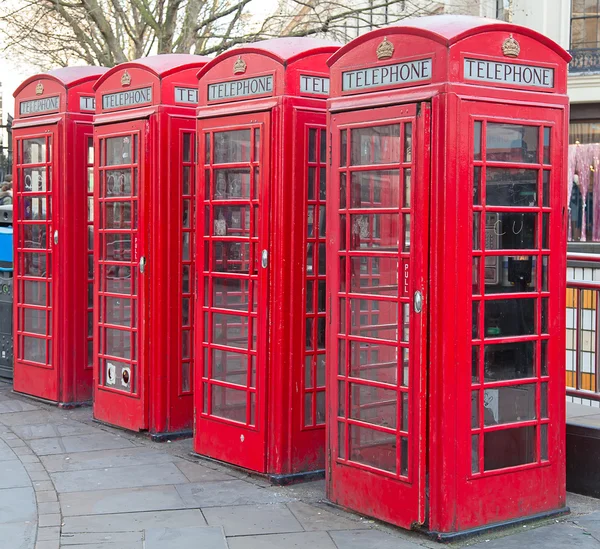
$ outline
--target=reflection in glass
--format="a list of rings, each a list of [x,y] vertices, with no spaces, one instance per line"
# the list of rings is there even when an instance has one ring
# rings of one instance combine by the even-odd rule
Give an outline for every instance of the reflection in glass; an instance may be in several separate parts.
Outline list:
[[[219,313],[212,314],[212,341],[219,344],[244,349],[248,349],[249,331],[249,318],[241,315],[231,315]]]
[[[46,316],[46,310],[29,309],[27,308],[23,310],[24,319],[24,331],[42,335],[46,335],[47,331]]]
[[[45,163],[47,160],[46,138],[41,138],[27,139],[23,140],[23,164],[30,164]]]
[[[473,167],[473,205],[481,205],[481,167]]]
[[[395,473],[396,471],[396,438],[394,434],[390,434],[363,427],[353,425],[349,425],[349,460],[376,468]]]
[[[533,377],[535,365],[535,342],[530,341],[528,342],[518,342],[489,345],[485,345],[484,360],[484,364],[485,382],[489,382]]]
[[[351,298],[350,301],[350,317],[352,321],[350,328],[350,334],[359,336],[392,341],[397,341],[398,337],[397,314],[397,303],[395,302],[360,299]]]
[[[108,229],[132,229],[131,203],[122,201],[111,201],[103,204],[103,211],[105,219],[103,224],[103,228]]]
[[[131,145],[131,135],[126,136],[109,138],[105,139],[106,149],[106,164],[107,166],[132,164]]]
[[[473,250],[481,250],[480,236],[481,238],[480,231],[481,233],[480,226],[481,212],[473,212]]]
[[[484,434],[484,468],[486,471],[515,466],[531,463],[535,461],[536,431],[536,426],[527,426],[529,427],[514,428],[488,432]]]
[[[250,160],[251,145],[250,141],[251,137],[251,133],[249,129],[237,130],[222,132],[214,132],[214,164],[226,163],[249,162]]]
[[[399,192],[400,187],[399,170],[370,170],[368,171],[352,172],[351,176],[352,182],[350,196],[351,204],[351,208],[397,208],[399,204],[400,193]]]
[[[131,332],[109,328],[104,329],[106,342],[106,354],[116,357],[127,359],[131,359]]]
[[[23,359],[30,362],[34,362],[43,364],[47,364],[46,345],[46,340],[38,338],[24,336],[22,337],[23,351]]]
[[[543,157],[543,164],[550,164],[550,158],[551,136],[551,128],[545,126],[544,130]]]
[[[351,165],[384,164],[400,162],[400,125],[395,124],[356,129],[351,130]]]
[[[108,170],[104,172],[105,182],[105,197],[124,196],[131,196],[132,190],[131,171],[127,169],[128,170]]]
[[[383,214],[364,214],[351,216],[351,249],[375,249],[393,251],[398,251],[399,225],[398,214],[385,213]]]
[[[540,435],[541,439],[540,441],[541,445],[541,460],[548,460],[548,424],[544,424],[540,427],[541,429]]]
[[[539,128],[534,126],[525,126],[521,125],[496,123],[488,122],[486,132],[486,161],[507,162],[534,163],[539,163],[538,148],[538,142]]]
[[[213,199],[218,200],[250,198],[250,170],[247,168],[240,168],[238,169],[224,169],[214,170],[214,191]]]
[[[487,167],[486,172],[486,205],[521,207],[530,207],[537,206],[538,202],[537,196],[538,170],[515,168],[499,168]]]
[[[477,390],[471,392],[471,428],[479,428],[479,391]]]
[[[349,359],[350,371],[349,375],[356,378],[365,379],[393,385],[397,384],[398,352],[398,348],[394,346],[381,343],[369,343],[354,341],[350,341],[349,346],[350,355]]]
[[[397,395],[396,390],[351,383],[349,384],[350,402],[350,412],[349,417],[363,422],[386,427],[395,428],[397,421]]]
[[[474,435],[470,438],[472,438],[471,452],[472,468],[471,466],[472,473],[479,473],[479,435]]]
[[[248,311],[249,307],[250,294],[249,289],[251,283],[247,280],[235,278],[223,278],[215,277],[212,279],[213,297],[212,306],[218,308],[243,311]]]
[[[535,331],[534,313],[535,309],[535,299],[506,299],[486,301],[484,305],[484,321],[485,337],[505,337],[527,335],[532,335]]]
[[[488,389],[484,390],[484,425],[488,426],[536,419],[536,383]]]
[[[352,256],[350,259],[350,272],[351,292],[356,293],[392,296],[398,296],[398,259],[393,257]]]
[[[23,281],[23,288],[24,290],[22,300],[22,304],[29,304],[33,305],[46,306],[46,294],[47,296],[46,288],[47,286],[46,282],[27,281]]]
[[[40,253],[21,253],[24,269],[23,273],[27,276],[43,277],[46,276],[47,266],[47,258],[46,254]]]
[[[481,139],[482,121],[474,121],[474,139],[473,143],[474,149],[474,160],[479,161],[482,159],[481,154]]]
[[[47,184],[47,172],[46,168],[40,168],[27,168],[23,169],[23,186],[22,188],[23,192],[45,192],[49,190]]]
[[[131,233],[104,233],[103,238],[106,246],[105,257],[107,261],[130,262],[131,260]]]
[[[21,246],[25,248],[36,249],[45,249],[47,246],[47,226],[44,224],[22,224],[22,237]]]
[[[340,167],[345,167],[347,163],[347,130],[340,130]]]
[[[412,144],[413,140],[412,129],[412,123],[406,123],[404,127],[405,138],[404,147],[404,162],[412,162]]]
[[[36,197],[24,197],[20,201],[22,209],[21,218],[26,221],[31,220],[45,220],[49,218],[47,206],[50,200],[50,198],[36,196]]]
[[[211,401],[211,411],[212,415],[239,422],[246,423],[246,416],[247,394],[245,390],[238,390],[231,388],[215,385],[211,385],[212,398]]]

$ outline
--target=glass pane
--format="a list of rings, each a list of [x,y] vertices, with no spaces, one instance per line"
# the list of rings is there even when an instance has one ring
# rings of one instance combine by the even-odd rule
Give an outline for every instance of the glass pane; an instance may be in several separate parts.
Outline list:
[[[486,213],[486,237],[485,246],[486,250],[511,249],[537,249],[536,237],[537,231],[536,223],[537,219],[537,214],[533,213],[524,213],[504,212],[502,213]]]
[[[308,162],[316,162],[317,157],[316,152],[316,145],[317,131],[314,127],[309,129],[308,144]]]
[[[548,356],[547,352],[548,340],[541,340],[541,376],[548,376]]]
[[[48,190],[47,179],[47,173],[46,168],[25,168],[23,171],[24,184],[23,185],[23,192],[45,192]]]
[[[479,435],[472,435],[472,473],[479,473]]]
[[[105,297],[106,311],[106,317],[104,321],[109,324],[125,326],[133,326],[132,321],[132,299],[122,298]]]
[[[319,169],[319,199],[323,201],[324,200],[326,200],[326,168],[323,167]]]
[[[46,305],[46,289],[47,285],[46,282],[24,281],[24,290],[21,303],[35,305],[44,306]]]
[[[544,135],[543,164],[550,164],[551,130],[551,128],[545,127],[544,130]]]
[[[106,138],[106,166],[129,164],[132,164],[131,147],[131,136],[121,136],[123,137]]]
[[[347,163],[347,130],[340,130],[340,166],[345,167]]]
[[[23,140],[23,164],[32,164],[43,163],[47,161],[46,139],[42,137],[43,138],[27,139]]]
[[[132,365],[123,362],[111,360],[104,361],[104,384],[107,386],[113,386],[117,389],[129,392],[132,392]]]
[[[131,233],[104,233],[103,238],[104,239],[106,248],[105,255],[106,260],[118,262],[131,262]]]
[[[305,359],[304,385],[307,390],[313,387],[313,372],[312,355],[307,355]]]
[[[23,346],[23,358],[27,361],[45,364],[47,363],[46,350],[46,340],[37,338],[22,336]]]
[[[224,163],[250,162],[251,144],[251,133],[249,129],[238,130],[214,133],[214,144],[215,148],[214,155],[214,164]]]
[[[131,202],[116,201],[114,202],[103,202],[104,215],[102,216],[102,228],[109,229],[129,229],[134,228],[132,225],[131,206]]]
[[[242,242],[214,242],[212,246],[212,269],[208,269],[219,272],[249,273],[250,264],[250,244]],[[207,267],[209,266],[209,262],[207,262]],[[209,249],[207,245],[205,249]]]
[[[23,310],[24,320],[24,331],[42,335],[46,335],[47,331],[46,316],[46,310],[25,309]]]
[[[182,195],[191,195],[191,172],[192,168],[189,166],[183,166],[182,187]]]
[[[250,199],[250,168],[241,168],[239,169],[222,169],[214,170],[214,176],[215,180],[213,193],[213,199],[217,200],[236,199]]]
[[[316,419],[315,423],[318,425],[324,424],[326,419],[326,408],[325,391],[317,391],[316,394]]]
[[[206,133],[208,134],[204,134],[205,144],[205,164],[210,164],[210,160],[211,140],[211,134]]]
[[[181,368],[181,392],[191,392],[191,368],[189,362],[183,362]]]
[[[368,170],[370,171],[353,172],[351,176],[352,180],[350,197],[351,203],[351,208],[395,208],[399,207],[400,187],[399,170]]]
[[[212,379],[228,382],[234,384],[245,386],[247,385],[248,369],[248,355],[236,352],[212,349]]]
[[[412,133],[412,123],[406,123],[404,127],[405,136],[404,151],[404,162],[412,162],[412,142],[413,138]]]
[[[402,208],[410,208],[411,204],[411,169],[404,169],[404,195]]]
[[[538,142],[539,129],[538,127],[509,124],[501,124],[488,122],[486,132],[486,161],[507,162],[534,163],[539,163],[538,150]]]
[[[127,169],[128,170],[108,170],[104,173],[105,181],[105,190],[104,195],[105,197],[124,196],[131,196],[132,190],[131,171]]]
[[[481,167],[473,167],[473,205],[481,205]]]
[[[349,345],[350,357],[350,370],[349,375],[352,377],[396,385],[398,380],[398,348],[394,346],[377,343],[367,343],[351,341]]]
[[[535,360],[535,342],[531,341],[529,342],[520,342],[490,345],[485,345],[484,360],[484,364],[485,382],[489,382],[513,379],[527,378],[534,376]]]
[[[222,345],[244,349],[248,349],[249,331],[249,318],[245,316],[216,313],[212,315],[212,341],[217,342]]]
[[[541,460],[548,460],[548,425],[544,423],[541,427]]]
[[[190,162],[192,158],[192,141],[190,133],[183,133],[183,162]]]
[[[540,388],[541,392],[540,403],[540,410],[541,408],[540,414],[542,419],[548,418],[548,383],[541,383]]]
[[[373,430],[371,429],[354,425],[349,425],[349,459],[355,462],[370,466],[387,471],[396,473],[396,439],[395,435]]]
[[[481,250],[481,244],[480,239],[481,235],[480,222],[481,216],[480,212],[473,212],[473,250]]]
[[[212,393],[211,406],[212,404],[212,415],[239,422],[246,423],[247,391],[223,387],[216,385],[211,385]]]
[[[398,214],[385,213],[381,214],[373,214],[351,215],[351,249],[375,249],[391,251],[397,251],[399,244],[399,218]]]
[[[227,278],[218,278],[216,277],[212,279],[213,285],[213,307],[220,308],[243,311],[248,311],[250,298],[250,283],[247,279]]]
[[[505,337],[527,335],[532,335],[535,331],[534,313],[535,309],[535,299],[506,299],[504,300],[496,300],[486,301],[484,305],[484,321],[485,337]]]
[[[368,300],[364,299],[350,299],[350,314],[352,321],[350,329],[350,334],[359,336],[392,341],[397,341],[398,337],[397,312],[398,307],[396,302]]]
[[[474,150],[474,161],[478,161],[482,159],[481,154],[481,138],[482,122],[477,120],[474,124],[474,138],[473,142]]]
[[[127,359],[131,359],[131,332],[127,331],[107,328],[108,329],[104,329],[106,342],[106,354],[113,356]]]
[[[485,433],[484,438],[484,470],[492,470],[535,462],[536,433],[535,426],[530,426],[513,429],[507,429]]]
[[[307,190],[308,196],[308,200],[315,200],[316,198],[315,192],[316,180],[316,168],[312,167],[308,167],[308,186]]]
[[[22,236],[21,245],[23,248],[38,249],[45,249],[47,246],[47,226],[44,224],[29,224],[25,225],[22,225]]]
[[[255,128],[254,131],[254,156],[253,158],[254,162],[260,162],[260,128]]]
[[[321,163],[325,163],[326,161],[326,152],[327,148],[326,135],[326,130],[321,129],[320,134],[320,155],[319,159]]]
[[[479,428],[479,391],[471,391],[471,398],[472,401],[471,406],[471,428]]]
[[[321,354],[317,356],[316,373],[317,377],[316,382],[317,380],[317,387],[325,387],[325,382],[326,370],[325,366],[326,364],[325,359],[325,355]]]
[[[382,164],[400,162],[400,124],[387,125],[356,129],[351,130],[351,165]]]
[[[304,395],[304,425],[310,426],[313,425],[312,404],[312,392]]]
[[[250,237],[251,205],[237,205],[235,206],[215,206],[213,214],[214,215],[213,232],[214,236],[235,236]]]
[[[345,427],[344,423],[338,422],[338,457],[345,460],[346,450],[346,444]]]
[[[480,280],[480,257],[475,255],[472,259],[472,295],[481,295]]]
[[[398,261],[397,257],[352,256],[350,259],[350,291],[354,293],[368,294],[390,296],[398,296]]]
[[[495,256],[486,258],[486,270],[490,267],[497,268],[501,268],[501,272],[497,280],[492,277],[491,272],[489,278],[486,277],[485,294],[512,293],[518,292],[523,293],[537,291],[538,286],[536,269],[537,259],[532,256],[524,256]]]
[[[349,384],[350,396],[350,417],[364,422],[387,427],[395,428],[397,420],[397,394],[395,390],[355,384]]]
[[[479,339],[479,301],[472,301],[472,339]]]
[[[46,276],[47,266],[47,258],[46,254],[36,253],[22,253],[21,255],[23,262],[23,268],[24,266],[23,274],[27,276],[44,277]]]
[[[472,346],[472,383],[478,383],[480,378],[479,375],[479,346]]]
[[[550,207],[550,170],[543,170],[543,207]]]
[[[513,168],[497,168],[487,167],[486,174],[486,205],[521,207],[530,207],[537,206],[538,202],[538,170]]]
[[[536,419],[536,383],[496,388],[494,389],[485,389],[484,394],[484,425],[488,426]]]
[[[45,220],[49,218],[46,197],[23,197],[20,201],[22,210],[21,214],[21,218],[26,221],[31,220]]]
[[[130,295],[135,286],[132,286],[132,268],[127,266],[116,266],[110,265],[104,267],[104,273],[105,291],[110,293]]]

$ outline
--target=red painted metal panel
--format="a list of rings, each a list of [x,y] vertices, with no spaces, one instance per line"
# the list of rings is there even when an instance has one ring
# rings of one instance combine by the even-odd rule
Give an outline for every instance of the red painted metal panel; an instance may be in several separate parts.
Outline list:
[[[88,233],[88,185],[94,184],[88,177],[92,114],[92,84],[106,69],[89,67],[62,69],[28,78],[15,93],[16,117],[14,126],[15,174],[14,202],[15,236],[15,346],[16,352],[14,390],[66,405],[72,405],[91,400],[92,372],[88,364],[89,316],[91,304],[89,297],[88,249],[91,244]]]
[[[347,314],[342,318],[339,307],[330,307],[328,345],[328,449],[332,465],[327,487],[331,498],[346,506],[405,527],[420,524],[441,536],[546,512],[560,511],[565,505],[564,440],[565,224],[567,122],[566,63],[570,56],[557,45],[527,29],[488,20],[440,16],[368,33],[344,47],[330,59],[332,98],[329,102],[333,149],[332,182],[349,173],[372,168],[338,166],[344,128],[348,158],[352,153],[350,132],[384,105],[390,120],[400,120],[407,103],[428,100],[431,107],[431,141],[415,141],[416,157],[431,152],[431,181],[422,181],[431,204],[429,220],[430,247],[419,248],[420,231],[413,242],[424,259],[429,330],[423,333],[422,357],[428,356],[427,388],[412,413],[427,419],[426,450],[417,458],[419,471],[426,472],[428,499],[422,508],[425,484],[413,500],[403,497],[402,474],[364,447],[352,455],[352,438],[345,429],[360,422],[351,402],[372,397],[366,390],[356,391],[352,384],[382,388],[377,382],[351,379],[349,351],[339,354],[339,341],[355,340],[371,344],[371,337],[353,331],[348,278],[352,272],[346,263],[346,279],[340,278],[340,266],[329,261],[328,281]],[[340,235],[336,230],[350,213],[329,203],[329,249],[342,256],[353,254],[338,246]],[[370,409],[377,419],[395,402],[390,393]],[[357,316],[365,316],[366,329],[383,329],[386,323],[368,322],[374,311],[365,304]],[[366,426],[382,439],[393,434],[389,422]],[[481,71],[472,73],[471,59],[481,63]],[[374,480],[378,481],[376,496],[369,497]],[[338,391],[350,387],[343,400],[337,398]],[[346,235],[346,241],[363,229],[359,227]],[[364,347],[365,359],[374,350]]]

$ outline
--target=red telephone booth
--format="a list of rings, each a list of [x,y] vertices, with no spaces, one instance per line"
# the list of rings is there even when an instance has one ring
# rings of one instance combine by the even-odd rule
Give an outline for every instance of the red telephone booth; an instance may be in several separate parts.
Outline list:
[[[107,70],[99,67],[74,67],[60,69],[28,78],[15,92],[15,118],[13,125],[14,172],[15,176],[13,192],[15,305],[14,310],[15,344],[14,387],[15,391],[52,401],[62,406],[73,405],[92,400],[92,345],[93,223],[92,195],[94,186],[93,167],[94,156],[92,119],[94,112],[93,83]]]
[[[531,30],[498,21],[467,17],[436,16],[413,20],[365,34],[339,50],[331,59],[330,127],[332,152],[328,191],[328,393],[328,498],[341,505],[406,528],[420,526],[442,538],[523,518],[565,511],[565,378],[564,374],[565,300],[565,216],[568,103],[566,88],[568,53],[547,38]]]
[[[311,39],[276,39],[225,52],[206,65],[199,74],[200,106],[198,110],[199,192],[203,192],[203,206],[198,209],[197,258],[203,258],[203,271],[199,271],[196,323],[196,403],[194,448],[198,453],[269,475],[278,482],[324,468],[325,378],[325,192],[326,157],[325,102],[329,89],[327,58],[339,48],[334,43]]]
[[[196,73],[208,61],[205,57],[181,54],[169,54],[144,58],[113,67],[95,85],[97,112],[94,122],[96,154],[95,172],[98,183],[95,195],[95,264],[97,271],[95,290],[97,312],[94,317],[95,343],[94,347],[95,369],[94,415],[98,420],[132,430],[148,430],[155,439],[167,436],[191,434],[193,408],[192,393],[192,298],[194,274],[193,249],[195,126],[195,113],[198,95]]]

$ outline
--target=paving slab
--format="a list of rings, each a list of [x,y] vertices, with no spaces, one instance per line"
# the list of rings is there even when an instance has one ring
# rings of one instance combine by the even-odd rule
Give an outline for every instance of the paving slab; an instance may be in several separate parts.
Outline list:
[[[63,417],[62,413],[55,410],[50,411],[48,410],[35,409],[31,411],[12,413],[8,413],[0,414],[0,423],[10,427],[21,425],[48,423],[54,421],[61,421]]]
[[[30,445],[33,451],[39,456],[60,454],[78,452],[96,452],[102,450],[131,447],[135,444],[122,436],[100,432],[100,433],[78,436],[59,437],[42,439],[35,439],[30,441]]]
[[[350,531],[331,531],[330,535],[338,549],[421,549],[426,538],[419,538],[420,540],[411,541],[376,530],[354,530]]]
[[[0,461],[8,461],[17,459],[16,455],[10,447],[2,440],[0,440]]]
[[[158,464],[145,465],[63,472],[50,474],[58,493],[124,488],[128,488],[175,484],[183,483],[188,480],[179,469],[172,463],[162,463]]]
[[[347,514],[343,517],[341,510],[339,515],[319,507],[298,501],[286,504],[306,531],[333,530],[341,530],[362,529],[369,528],[369,524],[354,515]]]
[[[123,543],[117,542],[113,543],[109,542],[105,543],[80,544],[74,545],[70,545],[66,546],[61,544],[61,547],[66,547],[69,549],[144,549],[143,542],[141,541],[139,542],[129,542]],[[44,548],[39,548],[36,544],[36,549],[42,549]]]
[[[0,524],[0,541],[2,549],[33,549],[34,547],[36,536],[36,524],[34,520],[29,522],[19,522],[7,524]]]
[[[596,511],[591,514],[577,517],[568,520],[568,523],[572,523],[582,528],[586,531],[590,533],[600,541],[600,511]]]
[[[600,541],[588,533],[584,529],[568,523],[558,523],[537,528],[526,527],[516,533],[495,539],[486,540],[470,545],[471,548],[480,549],[522,549],[563,549],[567,548],[588,549],[599,549]]]
[[[255,504],[278,503],[292,501],[279,489],[259,487],[249,482],[241,480],[233,480],[216,483],[211,482],[199,483],[189,483],[176,486],[178,492],[187,507],[217,507],[234,505]]]
[[[299,532],[301,533],[281,534],[270,534],[255,536],[250,536],[232,537],[228,538],[229,549],[288,549],[299,548],[306,549],[308,546],[311,549],[337,549],[332,540],[326,532]]]
[[[255,535],[259,534],[300,532],[304,529],[286,506],[281,504],[272,505],[245,505],[225,507],[216,507],[203,509],[203,513],[209,525],[214,526],[223,526],[226,536]]]
[[[143,530],[138,531],[124,532],[114,532],[106,531],[102,532],[80,533],[70,533],[61,535],[60,542],[62,547],[68,547],[73,545],[96,544],[118,543],[123,544],[131,543],[131,544],[143,542]]]
[[[144,549],[198,549],[202,548],[211,549],[228,549],[222,527],[198,527],[196,528],[159,528],[147,529],[145,532],[145,542]]]
[[[42,456],[40,459],[49,473],[95,469],[115,468],[156,464],[179,461],[177,457],[152,447],[140,446],[121,448],[99,452],[85,452]]]
[[[104,490],[89,492],[70,492],[59,495],[63,516],[69,516],[99,514],[128,513],[135,512],[180,509],[186,507],[174,486],[170,486],[151,487]]]
[[[35,425],[17,425],[12,428],[13,432],[19,436],[22,440],[28,440],[42,438],[48,438],[64,436],[72,436],[97,433],[97,429],[78,422],[63,422],[59,423],[52,422]]]
[[[36,503],[34,491],[31,487],[22,488],[12,488],[0,490],[0,524],[20,522],[36,521],[37,514],[36,507]]]
[[[29,403],[14,399],[15,400],[6,400],[0,403],[0,414],[38,410],[40,408],[37,406]]]
[[[147,512],[132,512],[124,514],[112,514],[64,517],[63,522],[62,533],[88,532],[125,532],[142,530],[157,527],[166,527],[179,528],[191,526],[205,526],[206,522],[201,511],[197,509],[184,509],[186,510]]]
[[[31,486],[31,480],[21,461],[4,461],[0,466],[0,489],[8,488],[27,487]]]
[[[182,460],[177,462],[177,466],[190,482],[194,483],[198,482],[234,480],[236,477],[214,469],[207,467],[202,464],[195,462]]]

